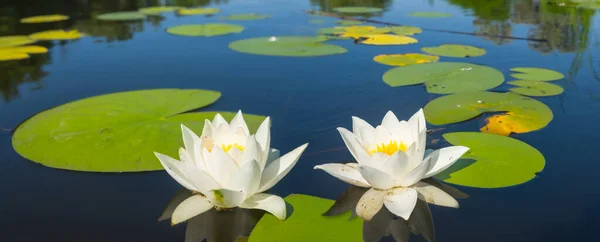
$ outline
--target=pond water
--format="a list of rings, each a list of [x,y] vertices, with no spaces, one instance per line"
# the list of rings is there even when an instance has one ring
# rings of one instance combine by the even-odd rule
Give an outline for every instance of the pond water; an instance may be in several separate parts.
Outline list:
[[[335,127],[352,127],[351,116],[358,116],[373,124],[379,123],[389,109],[401,119],[406,119],[440,94],[427,93],[423,85],[391,87],[382,81],[382,75],[392,67],[372,61],[375,55],[420,52],[421,47],[454,44],[477,46],[486,50],[486,55],[464,59],[440,56],[440,61],[466,62],[497,68],[510,81],[510,67],[545,67],[563,73],[567,77],[554,83],[565,89],[561,95],[535,98],[553,110],[554,118],[546,127],[532,132],[510,135],[540,150],[546,160],[545,168],[534,179],[519,185],[495,189],[487,189],[452,185],[471,196],[461,200],[459,209],[430,205],[435,227],[435,236],[438,241],[575,241],[594,238],[594,230],[600,223],[600,192],[596,169],[600,168],[592,154],[598,140],[600,117],[600,59],[598,31],[600,24],[595,10],[587,8],[560,7],[541,0],[195,0],[50,0],[5,0],[0,3],[0,36],[21,35],[51,29],[77,29],[89,35],[77,40],[39,42],[50,51],[24,60],[0,62],[0,192],[0,237],[4,241],[185,241],[186,225],[170,226],[168,221],[156,221],[181,186],[164,171],[132,173],[90,173],[49,168],[22,158],[12,147],[12,131],[24,120],[44,110],[76,100],[97,95],[131,90],[165,88],[189,88],[219,90],[223,97],[202,111],[238,111],[272,117],[271,145],[285,153],[306,142],[310,144],[294,168],[271,192],[284,197],[294,192],[336,200],[349,186],[313,167],[319,164],[353,160]],[[227,48],[230,42],[253,37],[295,35],[314,36],[320,28],[335,26],[336,17],[310,16],[305,10],[331,12],[334,7],[357,6],[383,8],[382,12],[363,16],[373,20],[421,27],[424,31],[416,36],[418,44],[383,46],[362,45],[346,40],[331,40],[330,43],[346,48],[348,53],[319,57],[278,57],[240,53]],[[212,37],[187,37],[168,34],[164,29],[178,25],[222,22],[218,16],[237,13],[257,13],[271,15],[269,19],[234,22],[245,27],[243,33]],[[218,7],[222,12],[213,16],[178,16],[173,13],[129,23],[100,22],[95,18],[98,14],[119,11],[135,11],[141,7],[164,5]],[[428,143],[433,149],[449,146],[442,138],[443,133],[463,131],[477,132],[485,123],[485,116],[449,125],[428,135],[428,141],[440,139],[437,143]],[[19,24],[21,17],[59,13],[72,17],[61,23]],[[414,11],[450,13],[448,18],[426,18],[409,16]],[[232,231],[214,225],[211,229],[215,241],[225,240]],[[492,37],[502,35],[547,40],[541,41]],[[511,87],[506,82],[492,91],[506,91]],[[413,235],[410,241],[425,241],[421,236]],[[475,34],[448,33],[441,30]],[[428,123],[429,130],[439,128]]]

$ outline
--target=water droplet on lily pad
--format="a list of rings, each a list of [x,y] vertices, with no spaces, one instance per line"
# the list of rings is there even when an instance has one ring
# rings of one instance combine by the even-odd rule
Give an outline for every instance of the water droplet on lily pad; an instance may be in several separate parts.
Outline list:
[[[55,14],[51,14],[53,15],[46,15],[34,16],[23,18],[19,21],[22,23],[41,23],[54,22],[63,21],[69,19],[69,17],[65,15]]]
[[[149,15],[158,15],[162,13],[168,12],[172,12],[182,8],[183,7],[177,6],[156,6],[152,7],[140,8],[138,11],[144,14]]]
[[[561,86],[541,81],[520,80],[512,81],[507,83],[518,87],[508,89],[511,91],[522,95],[531,96],[543,97],[544,96],[552,96],[561,94],[565,90]]]
[[[108,21],[127,21],[142,20],[148,17],[144,14],[140,12],[132,11],[124,11],[122,12],[114,12],[101,14],[97,16],[98,21],[99,20]]]
[[[49,31],[44,31],[31,34],[31,35],[28,36],[33,39],[42,40],[67,40],[78,39],[84,36],[84,35],[77,30],[47,30]]]
[[[48,49],[46,47],[40,46],[17,46],[15,47],[4,47],[0,48],[0,61],[17,60],[25,59],[29,58],[29,54],[38,54],[47,53]]]
[[[275,41],[271,41],[272,37],[262,37],[246,39],[232,42],[229,44],[229,48],[236,51],[244,53],[261,55],[280,56],[307,57],[310,56],[319,56],[341,54],[348,52],[345,48],[335,45],[322,43],[328,39],[326,37],[306,36],[276,36]]]
[[[444,18],[452,16],[452,15],[448,13],[436,12],[412,12],[408,15],[411,16],[416,17],[435,18]]]
[[[536,177],[536,174],[544,169],[545,165],[545,158],[538,150],[528,144],[513,138],[498,135],[475,132],[459,132],[455,133],[447,133],[442,136],[453,145],[457,145],[469,147],[471,149],[465,154],[454,164],[446,170],[435,177],[448,183],[465,186],[481,188],[499,188],[512,186],[522,184]]]
[[[367,35],[360,37],[366,39],[362,40],[358,40],[360,44],[376,45],[403,45],[416,43],[419,41],[416,39],[411,37],[385,34],[377,34],[375,35]]]
[[[343,13],[375,13],[383,11],[383,9],[382,8],[370,7],[336,7],[338,8],[334,8],[333,11]]]
[[[448,44],[444,44],[436,47],[426,47],[420,48],[423,52],[434,55],[450,57],[456,57],[460,58],[465,57],[475,57],[484,55],[486,52],[484,49],[472,46],[464,45]]]
[[[238,20],[242,21],[247,20],[257,20],[266,19],[270,17],[269,15],[258,14],[254,13],[251,13],[247,14],[236,14],[227,16],[222,18],[224,20]]]
[[[415,64],[419,64],[431,62],[435,62],[440,58],[436,56],[414,53],[408,53],[406,54],[389,54],[379,55],[374,57],[374,61],[383,64],[394,66],[403,66]]]
[[[565,76],[561,73],[553,70],[541,68],[527,67],[517,67],[515,68],[511,68],[510,70],[518,73],[511,74],[512,77],[523,80],[548,81],[551,81],[563,79]]]
[[[177,10],[177,14],[182,15],[211,15],[216,14],[220,12],[220,9],[216,8],[184,8],[186,9],[181,9]]]
[[[411,65],[394,68],[386,72],[383,76],[383,81],[393,87],[414,85],[424,83],[428,93],[446,94],[464,92],[482,91],[491,89],[501,85],[504,81],[504,75],[499,71],[490,67],[468,63],[450,62],[437,62],[435,63],[427,63],[416,65]]]
[[[181,25],[165,29],[167,32],[175,35],[188,36],[200,36],[209,37],[214,36],[225,35],[235,33],[241,33],[244,29],[244,27],[240,25],[214,23],[208,24],[195,24]]]
[[[393,33],[399,35],[411,35],[418,34],[422,32],[422,29],[417,27],[411,26],[395,26],[397,27],[392,27],[390,28]]]
[[[11,47],[25,45],[37,42],[37,40],[33,39],[28,36],[20,36],[14,35],[16,36],[4,36],[0,37],[0,48],[7,47]]]

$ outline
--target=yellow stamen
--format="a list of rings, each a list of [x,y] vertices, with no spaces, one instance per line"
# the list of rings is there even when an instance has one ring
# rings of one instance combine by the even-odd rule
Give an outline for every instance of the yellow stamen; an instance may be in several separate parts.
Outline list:
[[[244,149],[245,147],[236,143],[232,143],[234,144],[227,144],[229,145],[222,144],[221,147],[223,151],[227,152],[232,148],[234,147],[240,150],[240,151],[244,151]]]
[[[407,148],[407,146],[403,143],[402,142],[398,143],[397,141],[391,141],[387,144],[383,143],[379,145],[377,145],[375,149],[369,150],[369,154],[372,155],[379,152],[384,153],[390,156],[399,151],[401,151],[406,152]]]

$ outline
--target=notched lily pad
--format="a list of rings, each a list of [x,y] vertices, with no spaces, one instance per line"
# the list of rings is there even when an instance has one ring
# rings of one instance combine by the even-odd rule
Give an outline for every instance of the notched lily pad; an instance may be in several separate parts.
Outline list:
[[[65,15],[57,14],[53,14],[51,15],[47,15],[33,16],[20,19],[21,24],[22,23],[38,23],[57,22],[67,20],[69,19],[69,17]]]
[[[333,11],[343,13],[353,13],[357,14],[368,13],[375,13],[383,11],[383,9],[382,8],[370,7],[336,7],[338,8],[334,8]]]
[[[552,70],[540,68],[526,67],[519,67],[515,68],[511,68],[510,70],[517,73],[512,74],[511,76],[518,79],[524,80],[547,81],[551,81],[563,79],[565,77],[562,73]]]
[[[232,42],[229,44],[229,48],[236,51],[244,53],[261,55],[280,56],[306,57],[311,56],[319,56],[341,54],[348,52],[345,48],[335,45],[322,43],[328,39],[325,37],[303,36],[272,36],[270,37],[263,37],[246,39]]]
[[[445,133],[443,136],[450,144],[469,147],[471,149],[459,159],[452,167],[435,176],[445,182],[465,186],[483,188],[499,188],[512,186],[522,184],[536,177],[536,173],[541,172],[545,166],[545,158],[537,149],[523,142],[513,138],[490,134],[474,132]]]
[[[177,10],[177,14],[182,15],[211,15],[216,14],[220,12],[220,9],[216,8],[188,8],[184,9],[179,9]]]
[[[416,53],[409,53],[405,54],[389,54],[379,55],[374,57],[374,61],[382,64],[394,66],[402,66],[415,64],[419,64],[438,61],[439,57],[435,56]]]
[[[484,49],[472,46],[464,45],[449,44],[446,44],[435,47],[426,47],[420,48],[423,52],[434,55],[450,57],[459,57],[457,58],[466,57],[475,57],[485,55],[486,51]]]
[[[397,27],[392,27],[390,28],[393,33],[399,35],[406,35],[411,36],[415,34],[418,34],[422,32],[422,29],[417,27],[411,26],[395,26]]]
[[[132,11],[124,11],[122,12],[113,12],[101,14],[97,16],[98,21],[99,20],[106,21],[127,21],[142,20],[148,17],[144,14],[140,12]]]
[[[17,35],[13,36],[4,36],[0,37],[0,48],[9,47],[11,47],[25,45],[37,42],[37,40],[33,39],[28,36],[20,36]]]
[[[340,37],[347,38],[354,38],[356,39],[368,36],[373,35],[383,34],[391,32],[391,28],[384,27],[378,28],[374,26],[364,26],[360,25],[358,26],[351,26],[345,27],[341,26],[337,27],[334,27],[334,29],[339,29],[343,30],[339,35]]]
[[[409,44],[418,43],[418,40],[414,38],[406,36],[393,35],[385,34],[376,34],[372,35],[369,35],[361,36],[361,39],[359,39],[358,43],[362,44],[375,45],[404,45]]]
[[[552,96],[561,94],[565,90],[561,86],[541,81],[518,80],[509,82],[507,83],[518,87],[508,89],[512,92],[528,96],[535,96],[539,97],[548,96]]]
[[[251,13],[247,14],[236,14],[227,16],[222,18],[224,20],[238,20],[242,21],[247,20],[257,20],[266,19],[270,17],[269,15],[258,14],[254,13]]]
[[[32,39],[41,40],[67,40],[78,39],[84,36],[84,35],[77,30],[67,30],[69,31],[61,30],[47,30],[49,31],[45,31],[34,33],[28,36]]]
[[[436,18],[444,18],[452,16],[452,15],[448,13],[436,12],[412,12],[408,15],[410,16],[417,17]]]
[[[244,29],[244,27],[240,25],[226,24],[214,23],[209,24],[197,24],[181,25],[165,29],[167,32],[175,35],[188,36],[198,36],[209,37],[214,36],[225,35],[235,33],[241,33]]]

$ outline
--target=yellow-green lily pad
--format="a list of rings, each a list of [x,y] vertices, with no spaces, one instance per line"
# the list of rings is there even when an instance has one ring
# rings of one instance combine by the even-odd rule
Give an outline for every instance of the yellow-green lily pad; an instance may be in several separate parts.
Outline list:
[[[475,57],[485,55],[486,51],[484,49],[472,46],[464,45],[448,44],[444,44],[436,47],[425,47],[421,48],[421,51],[433,55],[443,56],[450,57],[456,57],[460,58],[467,57]]]
[[[22,46],[8,47],[4,47],[0,48],[0,61],[17,60],[26,59],[30,57],[29,54],[38,54],[47,53],[48,51],[49,50],[45,47],[41,46],[33,46],[29,45],[31,46]]]
[[[452,16],[452,15],[448,13],[436,12],[412,12],[408,15],[411,16],[416,17],[435,18],[444,18]]]
[[[359,25],[363,23],[362,21],[350,20],[340,20],[336,22],[338,24],[342,26],[348,26]]]
[[[443,125],[465,121],[476,117],[484,113],[504,112],[487,118],[487,124],[480,131],[507,136],[512,133],[524,133],[538,130],[546,126],[553,118],[553,114],[550,108],[543,103],[532,98],[509,92],[505,93],[483,92],[470,92],[468,93],[459,93],[437,98],[428,103],[424,108],[425,117],[428,122],[435,125]]]
[[[561,94],[565,90],[561,86],[541,81],[520,80],[512,81],[507,83],[518,87],[508,89],[511,91],[522,95],[531,96],[543,97],[544,96],[552,96]]]
[[[258,14],[254,13],[251,13],[247,14],[236,14],[227,16],[222,18],[224,20],[237,20],[242,21],[253,20],[257,20],[266,19],[270,17],[269,15]]]
[[[418,43],[418,40],[414,38],[406,36],[393,35],[387,34],[375,34],[373,35],[367,35],[361,36],[362,40],[359,40],[360,45],[361,44],[376,45],[404,45],[409,44]]]
[[[138,11],[144,14],[149,15],[158,15],[162,13],[168,12],[172,12],[182,8],[184,7],[176,6],[153,6],[155,7],[150,7],[140,8]]]
[[[144,14],[140,12],[132,11],[123,11],[121,12],[113,12],[101,14],[97,16],[98,21],[99,20],[108,21],[129,21],[142,20],[148,17]]]
[[[182,15],[211,15],[216,14],[220,12],[220,9],[216,8],[183,8],[177,10],[177,14]]]
[[[209,37],[214,36],[225,35],[235,33],[241,33],[244,29],[244,27],[240,25],[214,23],[208,24],[195,24],[181,25],[165,29],[167,32],[175,35],[190,36],[198,36]]]
[[[12,138],[12,144],[17,153],[30,160],[48,167],[71,170],[95,172],[130,172],[160,170],[164,169],[152,152],[157,152],[178,158],[178,149],[183,144],[180,125],[184,124],[198,134],[202,132],[205,119],[212,119],[216,112],[189,112],[213,103],[221,96],[217,91],[194,89],[153,89],[115,93],[91,97],[68,103],[39,113],[22,123],[16,130]],[[244,117],[251,130],[255,131],[264,118],[263,116],[245,115]],[[226,119],[231,120],[235,113],[222,113]]]
[[[49,31],[45,31],[34,33],[28,36],[32,39],[41,40],[69,40],[78,39],[84,36],[85,35],[81,33],[77,30],[47,30]]]
[[[542,68],[524,67],[518,67],[516,68],[511,68],[510,70],[518,73],[511,74],[512,77],[523,80],[548,81],[551,81],[563,79],[565,77],[562,73],[552,70]]]
[[[361,14],[366,13],[375,13],[383,11],[383,9],[382,8],[372,7],[336,7],[338,8],[334,8],[333,11],[343,13]]]
[[[411,26],[397,26],[395,27],[391,27],[392,34],[393,33],[399,35],[411,35],[418,34],[422,32],[422,29],[417,27]]]
[[[69,16],[58,14],[53,14],[51,15],[45,15],[33,16],[20,19],[21,24],[22,23],[40,23],[55,22],[67,20],[69,19]]]
[[[428,93],[446,94],[465,92],[482,91],[491,89],[500,85],[504,82],[504,75],[499,71],[490,67],[468,63],[450,62],[437,62],[433,63],[427,63],[416,65],[411,65],[394,68],[386,72],[383,76],[383,81],[393,87],[415,85],[424,83]]]
[[[545,166],[545,158],[538,150],[528,144],[513,138],[498,135],[475,132],[459,132],[455,133],[447,133],[442,136],[453,145],[470,147],[470,150],[466,153],[452,166],[435,177],[445,182],[465,186],[481,188],[499,188],[512,186],[522,184],[536,177],[536,173],[541,172]]]
[[[20,36],[14,35],[16,36],[4,36],[0,37],[0,48],[9,47],[11,47],[25,45],[37,42],[37,40],[33,39],[28,36]]]
[[[348,52],[345,48],[335,45],[322,43],[328,39],[326,37],[304,36],[272,36],[270,37],[262,37],[246,39],[232,42],[229,44],[229,48],[236,51],[244,53],[262,55],[299,57],[318,56],[341,54]]]
[[[374,61],[383,64],[393,66],[403,66],[415,64],[419,64],[438,61],[439,57],[435,56],[416,53],[409,53],[405,54],[387,54],[379,55],[374,57]]]

